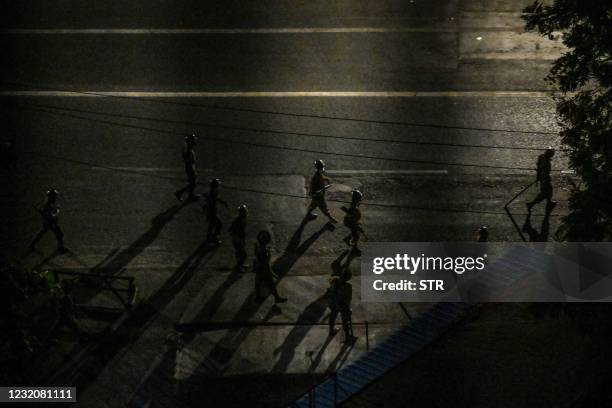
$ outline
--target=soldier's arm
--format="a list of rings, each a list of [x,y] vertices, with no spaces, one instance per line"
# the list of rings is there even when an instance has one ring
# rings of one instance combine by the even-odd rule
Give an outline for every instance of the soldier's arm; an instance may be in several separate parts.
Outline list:
[[[224,207],[228,208],[228,203],[225,201],[219,198],[217,198],[217,201],[221,203]]]

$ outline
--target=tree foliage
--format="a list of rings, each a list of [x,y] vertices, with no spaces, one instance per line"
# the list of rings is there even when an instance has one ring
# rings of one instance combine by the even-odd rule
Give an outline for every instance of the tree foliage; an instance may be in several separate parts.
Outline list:
[[[0,384],[15,384],[28,385],[28,380],[25,369],[36,355],[36,351],[41,347],[41,342],[48,331],[55,318],[56,304],[61,293],[61,289],[53,280],[49,273],[26,270],[14,265],[8,265],[0,260],[0,298],[2,302],[2,314],[0,318],[0,374]]]
[[[567,51],[553,63],[548,79],[562,94],[555,97],[562,141],[569,151],[569,162],[581,181],[573,186],[570,198],[570,214],[564,218],[564,223],[558,232],[562,238],[572,241],[609,241],[612,236],[612,2],[597,0],[557,0],[547,5],[538,0],[524,10],[523,18],[529,31],[536,31],[551,38],[561,33]]]

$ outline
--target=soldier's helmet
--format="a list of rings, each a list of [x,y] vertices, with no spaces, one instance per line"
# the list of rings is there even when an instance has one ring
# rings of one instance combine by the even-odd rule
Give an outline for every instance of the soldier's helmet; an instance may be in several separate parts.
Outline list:
[[[271,240],[271,236],[270,232],[266,230],[261,230],[257,235],[257,240],[260,244],[264,245],[268,244]]]
[[[247,206],[243,204],[244,205],[240,205],[237,210],[238,210],[238,214],[241,216],[246,216],[248,212],[248,210]]]
[[[218,178],[213,178],[215,179],[211,179],[210,183],[210,187],[213,188],[218,188],[220,186],[221,182],[222,181]]]
[[[196,143],[197,139],[196,135],[194,134],[189,135],[185,136],[185,142],[192,145]]]
[[[549,157],[553,157],[555,153],[555,149],[551,147],[548,147],[545,152],[546,156]]]
[[[48,197],[55,197],[59,195],[59,194],[58,190],[54,189],[51,189],[47,191],[46,194]]]
[[[321,160],[316,160],[314,163],[314,167],[319,171],[321,171],[325,170],[325,163]]]
[[[357,189],[354,189],[352,192],[352,202],[355,204],[361,202],[363,198],[363,194]]]
[[[488,227],[484,225],[480,227],[478,231],[478,240],[479,242],[483,242],[487,241],[488,237]]]

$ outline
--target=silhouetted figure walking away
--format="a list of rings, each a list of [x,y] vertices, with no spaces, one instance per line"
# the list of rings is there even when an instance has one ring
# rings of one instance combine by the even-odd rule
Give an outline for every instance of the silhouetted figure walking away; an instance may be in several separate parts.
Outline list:
[[[58,224],[58,220],[60,209],[57,205],[57,197],[60,193],[55,189],[51,189],[46,192],[46,200],[44,205],[41,209],[34,207],[41,215],[42,219],[42,228],[38,234],[35,237],[29,247],[30,250],[35,250],[38,243],[48,231],[52,231],[57,241],[57,250],[61,252],[67,251],[64,245],[64,234]]]
[[[256,275],[256,296],[258,300],[262,301],[265,297],[262,292],[263,287],[266,287],[274,297],[276,303],[283,303],[287,301],[287,299],[279,295],[276,286],[274,273],[270,264],[271,252],[269,246],[272,237],[268,231],[262,230],[257,234],[257,241],[255,245],[255,253],[254,268]]]
[[[345,226],[347,226],[350,230],[350,234],[342,240],[350,247],[354,255],[361,255],[361,251],[358,246],[363,229],[361,225],[361,221],[362,215],[359,207],[363,198],[363,194],[359,190],[355,189],[352,191],[351,204],[349,208],[342,206],[341,209],[346,213],[343,220]]]
[[[325,195],[328,188],[332,186],[331,181],[325,174],[325,163],[321,160],[317,160],[314,164],[316,170],[310,181],[310,189],[309,193],[311,197],[311,202],[308,208],[306,217],[309,219],[313,219],[317,217],[317,214],[312,212],[318,207],[328,218],[330,223],[336,223],[337,221],[331,214],[327,206]]]
[[[484,225],[479,228],[477,238],[477,242],[488,242],[488,235],[489,237],[488,227]]]
[[[544,200],[547,200],[546,208],[546,212],[550,212],[556,206],[556,202],[552,201],[553,189],[551,177],[551,160],[555,153],[554,149],[548,148],[545,152],[538,157],[537,166],[537,175],[536,181],[539,185],[540,191],[533,201],[527,203],[527,208],[530,213],[533,206]]]
[[[228,207],[227,202],[219,198],[219,187],[221,183],[220,179],[216,178],[211,180],[210,184],[210,188],[208,192],[204,194],[205,201],[203,208],[208,222],[207,235],[207,242],[217,244],[221,243],[218,238],[222,228],[222,223],[217,214],[217,204],[218,202],[227,208]]]
[[[228,230],[230,232],[235,253],[236,264],[234,269],[238,272],[243,272],[247,270],[247,266],[245,263],[247,257],[246,246],[246,226],[248,210],[246,205],[241,205],[238,209],[238,215],[233,221]]]
[[[348,282],[346,274],[339,276],[332,276],[329,281],[330,285],[327,291],[329,302],[330,313],[329,320],[329,336],[333,336],[338,332],[334,325],[338,314],[341,315],[342,324],[345,336],[345,343],[352,343],[357,339],[353,334],[351,305],[352,297],[352,285]]]
[[[195,200],[199,198],[195,193],[195,189],[197,181],[196,156],[194,150],[197,141],[196,134],[191,134],[193,135],[186,136],[182,153],[188,184],[174,193],[178,200],[182,201],[183,194],[188,193],[188,200]]]

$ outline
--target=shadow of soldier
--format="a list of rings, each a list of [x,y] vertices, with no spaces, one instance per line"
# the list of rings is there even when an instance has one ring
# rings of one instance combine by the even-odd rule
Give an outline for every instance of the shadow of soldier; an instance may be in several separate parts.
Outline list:
[[[304,241],[300,242],[306,222],[302,222],[293,235],[287,247],[281,256],[274,261],[272,268],[276,275],[279,281],[287,274],[299,258],[306,252],[309,247],[321,237],[321,235],[332,228],[331,224],[326,224]],[[234,330],[228,331],[216,344],[207,356],[206,360],[214,360],[216,367],[224,367],[230,362],[236,351],[252,331],[255,326],[250,326]],[[252,291],[243,303],[233,319],[234,322],[248,322],[252,317],[256,315],[261,305],[256,296],[255,291]],[[278,306],[274,305],[263,317],[260,321],[264,322],[280,312]],[[216,374],[222,373],[223,369],[221,368]],[[320,306],[315,307],[318,311]]]
[[[313,325],[318,325],[328,308],[328,299],[325,292],[321,296],[307,306],[297,318],[295,324],[283,342],[274,352],[275,356],[279,353],[281,354],[272,370],[274,372],[284,372],[289,366],[295,355],[295,351],[311,329]],[[332,271],[331,276],[341,276],[346,274],[353,257],[349,256],[350,251],[346,250],[337,258],[331,264]],[[326,341],[324,348],[330,343]],[[345,257],[347,261],[343,263]],[[331,336],[326,339],[330,340]],[[320,349],[319,353],[322,353]]]
[[[531,222],[532,213],[528,213],[522,228],[522,231],[528,235],[528,242],[547,242],[549,238],[550,232],[550,219],[551,211],[547,211],[544,216],[541,224],[540,231],[536,230],[533,226]]]
[[[112,333],[102,333],[96,344],[91,347],[91,352],[81,356],[80,360],[74,362],[71,366],[66,368],[67,373],[58,373],[58,378],[69,380],[69,382],[81,387],[85,387],[96,380],[100,372],[100,367],[105,367],[107,362],[141,336],[160,313],[186,285],[198,269],[203,266],[210,257],[206,255],[214,253],[214,248],[203,242],[196,250],[189,255],[164,283],[164,284],[133,310]],[[139,350],[131,350],[132,354],[137,355]],[[150,362],[148,357],[141,360]]]

